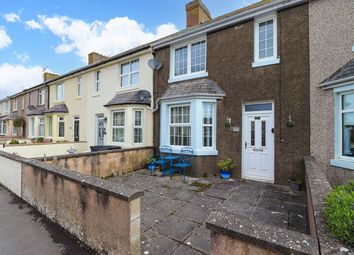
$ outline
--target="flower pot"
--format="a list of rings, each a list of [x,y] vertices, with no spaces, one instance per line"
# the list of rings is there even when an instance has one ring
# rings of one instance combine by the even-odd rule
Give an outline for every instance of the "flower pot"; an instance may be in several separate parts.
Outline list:
[[[155,163],[150,163],[148,164],[148,168],[151,172],[152,171],[155,169]]]
[[[288,180],[289,182],[290,189],[293,191],[300,191],[301,189],[302,183],[300,183],[297,181],[289,178]]]
[[[229,171],[220,170],[220,175],[222,179],[229,179],[231,176],[231,172]]]

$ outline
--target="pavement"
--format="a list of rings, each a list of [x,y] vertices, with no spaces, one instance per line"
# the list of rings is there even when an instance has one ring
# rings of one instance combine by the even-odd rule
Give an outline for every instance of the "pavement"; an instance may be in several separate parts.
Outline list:
[[[114,177],[109,180],[123,182],[145,191],[141,206],[141,253],[145,255],[157,254],[166,255],[203,255],[210,254],[210,232],[205,226],[206,219],[214,210],[222,211],[252,220],[257,221],[300,232],[307,233],[306,206],[306,197],[304,192],[291,192],[288,187],[263,183],[241,180],[222,180],[216,177],[204,178],[188,178],[185,184],[179,176],[168,177],[152,176],[146,169],[122,176]]]
[[[0,254],[23,255],[85,255],[95,254],[94,252],[88,249],[82,244],[58,226],[51,222],[32,207],[0,186]]]

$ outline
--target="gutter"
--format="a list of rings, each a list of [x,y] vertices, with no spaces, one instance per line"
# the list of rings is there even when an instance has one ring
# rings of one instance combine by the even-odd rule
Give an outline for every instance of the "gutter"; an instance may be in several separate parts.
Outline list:
[[[337,80],[326,82],[321,83],[318,87],[322,88],[323,90],[330,89],[336,87],[338,86],[336,85],[347,85],[342,83],[347,83],[354,82],[354,76],[349,76],[351,77],[348,77]]]
[[[158,40],[157,42],[151,44],[151,46],[154,50],[157,49],[163,48],[172,44],[188,39],[192,37],[197,37],[205,34],[212,31],[216,30],[247,20],[279,10],[287,8],[304,3],[308,3],[308,0],[278,0],[255,8],[232,16],[219,19],[216,18],[215,22],[207,23],[194,29],[190,29],[165,39]]]

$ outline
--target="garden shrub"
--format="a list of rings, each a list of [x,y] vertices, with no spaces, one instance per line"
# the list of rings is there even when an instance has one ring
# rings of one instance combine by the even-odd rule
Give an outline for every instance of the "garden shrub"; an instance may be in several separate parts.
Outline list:
[[[346,244],[353,247],[354,245],[354,181],[350,181],[347,185],[338,186],[331,191],[328,195],[325,201],[326,202],[325,213],[325,218],[327,226],[334,236]]]
[[[17,140],[13,139],[8,143],[11,144],[19,144],[19,141]]]

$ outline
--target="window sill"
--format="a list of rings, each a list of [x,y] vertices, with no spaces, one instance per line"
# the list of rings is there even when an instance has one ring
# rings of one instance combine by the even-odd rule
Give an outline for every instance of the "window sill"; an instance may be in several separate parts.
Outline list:
[[[76,100],[82,100],[82,98],[83,97],[80,96],[76,97]]]
[[[345,160],[343,159],[334,159],[330,160],[330,165],[332,166],[354,170],[354,161]]]
[[[193,150],[193,155],[196,156],[216,156],[218,155],[218,151],[214,149],[196,149],[192,148]],[[172,152],[178,154],[180,153],[182,148],[186,147],[190,147],[188,146],[171,146],[172,148]]]
[[[100,95],[101,94],[97,94],[93,95],[93,97],[99,97]]]
[[[279,58],[275,58],[277,59],[273,59],[264,61],[259,61],[252,63],[252,67],[254,68],[266,66],[278,64],[280,63],[280,59]]]
[[[168,81],[168,83],[172,83],[186,80],[198,78],[208,77],[208,72],[202,72],[200,73],[190,74],[176,77],[170,78]]]

